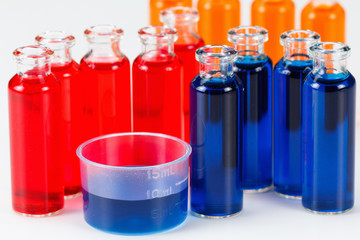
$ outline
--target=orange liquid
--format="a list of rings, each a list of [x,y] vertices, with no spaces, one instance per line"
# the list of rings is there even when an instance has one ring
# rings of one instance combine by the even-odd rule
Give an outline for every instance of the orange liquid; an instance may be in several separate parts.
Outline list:
[[[310,1],[302,11],[301,18],[301,29],[308,29],[316,32],[320,34],[322,42],[323,41],[345,42],[345,11],[339,3],[316,3],[316,1]]]
[[[230,44],[227,39],[227,33],[229,29],[240,26],[240,0],[199,0],[197,5],[200,17],[198,25],[199,34],[204,40],[206,45],[228,45]]]
[[[149,4],[150,10],[150,25],[163,25],[160,21],[160,11],[171,7],[180,6],[192,7],[192,0],[150,0]]]
[[[294,29],[295,21],[295,5],[292,0],[255,0],[252,5],[251,14],[251,24],[256,26],[260,26],[266,28],[269,34],[269,41],[265,45],[265,53],[275,62],[281,59],[283,55],[283,48],[280,44],[280,37],[283,32],[288,31]]]

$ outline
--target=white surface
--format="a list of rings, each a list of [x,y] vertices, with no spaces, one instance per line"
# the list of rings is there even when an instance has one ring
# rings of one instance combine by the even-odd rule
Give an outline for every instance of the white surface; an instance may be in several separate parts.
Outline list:
[[[5,0],[0,0],[1,41],[0,53],[0,151],[2,158],[0,162],[0,187],[2,191],[0,201],[0,239],[47,239],[125,239],[129,238],[144,239],[247,239],[299,239],[303,240],[322,239],[360,239],[360,172],[356,171],[356,197],[355,208],[347,214],[336,216],[325,216],[311,214],[302,208],[300,201],[283,199],[277,196],[272,192],[254,195],[245,194],[243,211],[240,215],[228,219],[216,220],[200,219],[189,215],[186,223],[182,227],[170,232],[140,237],[131,237],[112,235],[94,229],[87,225],[83,219],[81,198],[66,201],[65,208],[61,214],[55,217],[38,219],[19,216],[11,209],[9,144],[8,136],[7,93],[7,84],[9,80],[16,72],[16,66],[11,53],[17,47],[24,45],[32,44],[36,34],[49,29],[61,29],[74,34],[77,38],[77,44],[73,50],[74,59],[79,60],[88,48],[82,33],[85,28],[92,25],[102,23],[111,23],[122,27],[125,31],[125,38],[121,45],[122,50],[126,53],[130,60],[134,59],[139,52],[141,47],[137,37],[137,30],[147,24],[147,0]],[[347,10],[348,22],[348,42],[352,49],[352,56],[349,60],[349,68],[355,77],[360,79],[360,50],[359,46],[360,40],[359,22],[360,0],[340,0]],[[249,24],[250,0],[242,0],[242,24]],[[356,141],[356,166],[360,165],[360,132],[357,130]],[[296,0],[298,15],[306,0]],[[357,129],[360,129],[358,121]],[[297,23],[299,27],[299,17]]]

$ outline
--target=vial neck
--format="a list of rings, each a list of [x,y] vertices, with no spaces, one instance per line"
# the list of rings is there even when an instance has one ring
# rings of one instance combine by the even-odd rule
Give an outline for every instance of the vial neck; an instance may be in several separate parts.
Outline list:
[[[70,64],[72,61],[71,51],[70,48],[66,48],[64,49],[54,50],[54,57],[52,60],[52,66],[62,66]]]
[[[167,56],[172,55],[170,56],[174,55],[174,44],[173,42],[169,43],[171,42],[166,43],[159,41],[160,42],[155,42],[143,44],[143,57],[149,58],[153,58],[157,60],[161,60],[162,58],[167,59]]]
[[[202,78],[211,79],[209,78],[225,79],[233,75],[233,66],[232,62],[227,63],[215,64],[209,64],[199,62],[200,72],[200,77]]]
[[[313,61],[313,69],[312,73],[322,79],[327,80],[337,80],[345,78],[348,74],[348,72],[346,64],[346,59],[338,60],[334,60],[328,59],[330,60],[316,59],[316,57]]]
[[[194,38],[194,40],[197,36],[196,29],[196,23],[188,23],[190,24],[175,25],[174,27],[177,31],[178,38],[177,42],[187,40],[190,38]]]
[[[259,60],[259,58],[262,59],[266,57],[266,55],[264,52],[264,44],[236,44],[235,43],[234,48],[237,52],[238,59],[255,59]]]
[[[89,55],[90,60],[96,61],[99,58],[104,60],[108,59],[108,60],[112,59],[117,60],[122,57],[122,54],[120,50],[120,46],[119,41],[114,41],[112,42],[108,42],[104,43],[104,42],[99,43],[89,42],[90,56]]]
[[[29,64],[18,62],[17,67],[17,74],[24,80],[35,81],[43,79],[51,73],[51,67],[50,63],[41,64],[37,65]]]
[[[310,49],[306,48],[306,43],[304,42],[298,42],[293,44],[294,45],[295,44],[298,46],[291,46],[293,47],[285,46],[284,49],[284,54],[283,58],[284,62],[290,64],[296,62],[302,63],[306,63],[311,62],[311,58],[309,54],[309,50]]]

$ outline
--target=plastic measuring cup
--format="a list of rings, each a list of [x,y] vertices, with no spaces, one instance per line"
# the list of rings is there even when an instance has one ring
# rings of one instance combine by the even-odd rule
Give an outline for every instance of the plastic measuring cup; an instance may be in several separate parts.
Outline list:
[[[170,229],[182,223],[187,218],[188,194],[188,161],[191,150],[189,144],[177,138],[162,134],[148,133],[120,133],[101,136],[87,141],[78,147],[77,154],[80,159],[81,177],[84,206],[84,214],[86,222],[95,228],[113,233],[130,234],[146,234]]]

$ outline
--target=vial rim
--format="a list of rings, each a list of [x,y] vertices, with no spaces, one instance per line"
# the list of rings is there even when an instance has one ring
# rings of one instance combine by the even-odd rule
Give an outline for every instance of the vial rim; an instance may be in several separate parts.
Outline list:
[[[50,48],[54,50],[68,49],[74,46],[75,44],[75,37],[72,35],[64,31],[60,30],[50,30],[43,32],[36,36],[35,40],[39,45]],[[63,44],[63,46],[62,47],[58,47],[52,48],[48,46],[52,44]]]
[[[115,25],[109,24],[97,24],[99,25],[94,25],[86,29],[84,32],[85,37],[89,40],[95,42],[100,42],[111,40],[120,40],[124,37],[124,33],[123,29],[119,28],[118,29]],[[106,31],[101,31],[99,30],[103,29]]]
[[[310,53],[314,58],[318,58],[322,56],[329,55],[337,55],[336,59],[322,59],[325,60],[333,61],[338,60],[343,60],[347,58],[351,55],[351,49],[347,44],[339,42],[318,42],[320,43],[316,43],[311,46],[310,47]],[[330,45],[334,47],[336,48],[330,49],[324,48],[324,46],[328,46],[326,45]]]
[[[88,140],[83,143],[77,148],[76,153],[80,160],[88,164],[106,169],[125,170],[146,170],[160,168],[173,165],[178,163],[184,161],[190,157],[192,150],[191,146],[187,143],[179,138],[164,134],[159,133],[143,132],[129,132],[127,133],[118,133],[108,134],[93,138]],[[116,137],[120,137],[123,136],[149,136],[169,139],[179,143],[183,145],[186,149],[184,155],[172,161],[166,163],[148,166],[133,167],[115,166],[98,163],[90,160],[83,156],[82,152],[83,148],[89,144],[93,143],[93,142],[108,138]]]
[[[232,61],[236,57],[237,53],[237,51],[230,47],[226,45],[207,45],[197,49],[195,54],[196,58],[197,61],[208,64],[213,65],[217,65]],[[218,58],[224,60],[219,63],[209,63],[205,60],[211,58]],[[223,51],[218,53],[216,52],[210,52],[206,50],[208,50],[218,48],[222,50]]]
[[[317,32],[309,30],[294,29],[294,30],[287,31],[281,34],[280,39],[280,43],[281,45],[286,47],[291,42],[310,42],[310,44],[313,44],[320,41],[321,37]],[[293,37],[290,35],[295,33],[300,33],[309,34],[309,36],[305,37]]]
[[[177,30],[174,28],[173,28],[166,26],[154,25],[156,26],[147,26],[140,29],[139,29],[138,33],[140,37],[152,37],[161,39],[162,38],[168,38],[171,36],[176,36],[177,34]],[[160,32],[158,34],[156,30],[160,30]]]
[[[28,46],[24,46],[17,48],[13,51],[13,55],[15,59],[17,62],[24,61],[24,60],[29,61],[29,64],[34,63],[32,64],[39,63],[42,61],[46,63],[50,62],[53,57],[54,51],[46,47],[39,45],[26,45]],[[27,51],[36,51],[36,50],[40,52],[38,52],[31,53]]]
[[[264,43],[268,41],[268,30],[262,27],[258,26],[244,25],[245,26],[241,26],[229,29],[228,34],[228,40],[233,43],[235,43],[239,45],[256,45]],[[244,39],[245,38],[257,38],[258,43],[243,43],[239,42],[240,39]],[[241,32],[239,31],[242,30],[248,30],[251,29],[257,31],[253,33]]]

